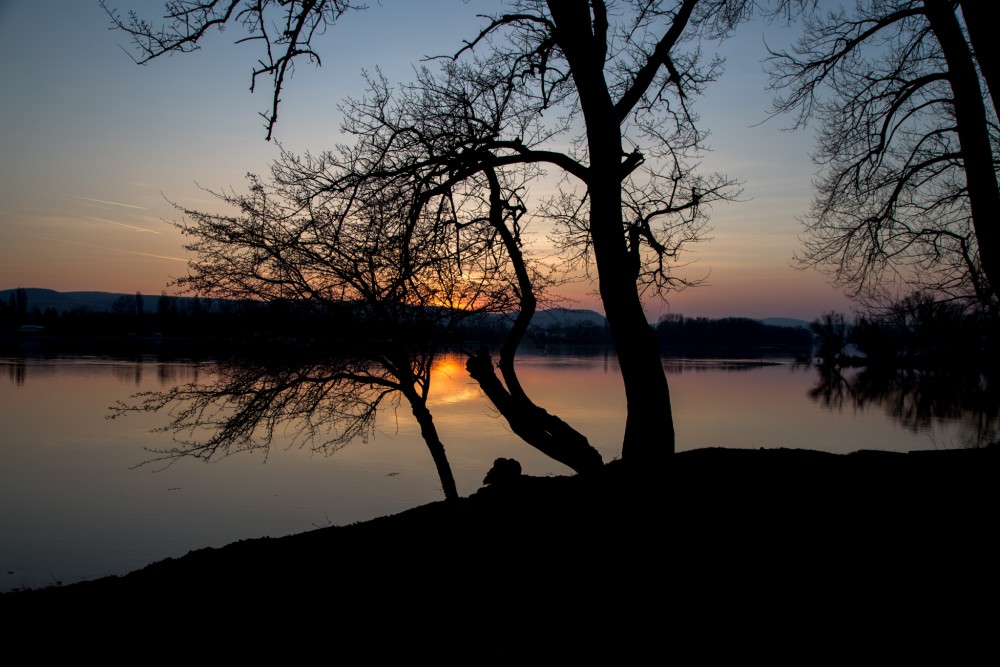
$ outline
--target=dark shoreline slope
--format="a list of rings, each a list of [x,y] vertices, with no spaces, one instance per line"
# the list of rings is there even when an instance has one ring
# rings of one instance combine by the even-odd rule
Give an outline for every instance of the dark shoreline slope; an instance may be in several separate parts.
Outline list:
[[[657,644],[667,609],[711,615],[716,623],[735,614],[760,624],[760,613],[777,613],[789,622],[836,615],[835,606],[849,601],[852,624],[887,612],[893,625],[922,612],[940,614],[939,604],[962,605],[966,592],[996,593],[996,480],[1000,447],[901,454],[867,451],[842,456],[806,450],[698,450],[677,454],[670,471],[632,471],[619,461],[590,476],[520,479],[493,484],[454,504],[440,502],[352,526],[326,528],[288,537],[248,540],[155,563],[131,574],[61,587],[0,595],[0,611],[17,627],[43,618],[46,629],[74,627],[100,607],[112,619],[135,620],[135,614],[195,613],[229,623],[288,611],[308,625],[318,621],[306,608],[323,608],[345,646],[371,641],[372,632],[403,633],[411,643],[380,646],[387,654],[434,654],[434,635],[444,632],[451,642],[503,657],[525,648],[553,655],[634,655],[632,649]],[[561,634],[575,626],[573,641]],[[860,601],[876,600],[877,610]]]

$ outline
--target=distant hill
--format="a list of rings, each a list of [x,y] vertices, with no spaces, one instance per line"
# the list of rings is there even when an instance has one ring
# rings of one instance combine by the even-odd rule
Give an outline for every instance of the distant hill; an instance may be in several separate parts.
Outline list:
[[[25,288],[28,300],[28,311],[33,311],[36,307],[42,311],[52,308],[58,313],[62,313],[85,308],[92,312],[111,312],[114,302],[122,296],[134,297],[134,293],[128,294],[93,291],[63,292],[41,288]],[[146,312],[155,312],[159,295],[143,295],[143,307]],[[7,303],[16,289],[0,290],[0,299]]]
[[[63,292],[41,288],[25,288],[28,298],[28,309],[33,310],[37,307],[42,311],[51,308],[60,313],[84,308],[92,312],[111,312],[114,302],[122,296],[134,297],[134,293],[116,293],[96,291],[85,291]],[[607,324],[606,318],[598,312],[587,309],[554,308],[538,311],[532,320],[532,325],[542,330],[546,330],[584,326],[595,326],[603,329]],[[757,320],[766,325],[808,329],[811,322],[793,318],[770,317]],[[144,295],[143,300],[144,311],[148,313],[156,312],[159,295]],[[8,302],[15,289],[0,290],[0,298],[4,303]],[[192,297],[178,296],[173,298],[182,303]]]
[[[581,309],[554,308],[537,312],[532,319],[532,325],[543,330],[591,325],[602,328],[607,324],[606,318],[593,310]]]
[[[114,302],[122,296],[134,297],[134,293],[115,293],[94,291],[62,292],[41,288],[24,288],[28,298],[28,310],[39,309],[43,311],[49,308],[61,313],[84,308],[92,312],[111,312]],[[591,324],[603,328],[606,323],[606,318],[593,310],[557,308],[536,312],[531,324],[541,329],[547,329]],[[143,295],[143,305],[145,312],[155,312],[160,295]],[[7,303],[15,289],[0,290],[0,299]],[[190,298],[181,296],[172,298],[182,302]]]

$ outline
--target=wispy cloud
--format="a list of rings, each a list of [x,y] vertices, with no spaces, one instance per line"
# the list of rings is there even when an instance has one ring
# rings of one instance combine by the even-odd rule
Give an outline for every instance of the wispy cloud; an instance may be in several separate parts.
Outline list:
[[[138,251],[93,244],[88,244],[61,238],[42,236],[36,236],[38,238],[59,243],[89,248],[103,250],[117,253],[141,256],[188,263],[190,259],[160,255]]]
[[[74,199],[117,206],[143,210],[147,210],[147,208],[145,207],[117,202],[86,197],[71,197]]]
[[[138,232],[149,233],[160,235],[162,232],[137,226],[119,222],[103,218],[92,216],[84,216],[89,219],[104,223],[118,226],[133,230]]]

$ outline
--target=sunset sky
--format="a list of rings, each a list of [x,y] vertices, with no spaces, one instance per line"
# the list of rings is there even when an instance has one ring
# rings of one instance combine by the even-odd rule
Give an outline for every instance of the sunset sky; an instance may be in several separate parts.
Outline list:
[[[252,45],[233,46],[237,30],[212,34],[202,50],[136,66],[127,55],[128,37],[112,30],[97,0],[0,0],[0,94],[3,98],[0,147],[0,288],[30,287],[158,294],[187,269],[184,240],[169,222],[180,217],[167,200],[192,208],[224,211],[205,189],[243,189],[247,172],[263,174],[280,149],[267,141],[260,113],[271,102],[266,84],[250,95],[250,70],[258,54]],[[707,278],[707,285],[670,296],[669,304],[651,302],[647,307],[651,321],[667,311],[691,316],[814,317],[829,309],[848,311],[851,304],[816,271],[793,268],[802,214],[808,209],[815,169],[809,159],[811,132],[783,133],[787,119],[766,120],[771,100],[763,67],[765,45],[787,45],[795,31],[757,21],[745,26],[719,50],[727,60],[725,73],[696,104],[714,151],[703,158],[703,166],[744,181],[742,200],[713,208],[711,241],[692,247],[687,275]],[[476,14],[497,11],[496,2],[373,0],[369,11],[348,15],[317,42],[323,68],[300,63],[284,94],[275,139],[292,152],[321,151],[340,141],[338,104],[345,96],[363,93],[362,71],[380,67],[391,81],[407,81],[422,56],[453,52],[483,24]],[[564,289],[569,307],[602,309],[593,284],[578,282]],[[162,0],[118,0],[111,3],[154,20],[162,13]],[[548,248],[544,229],[535,229],[534,247],[543,252]]]

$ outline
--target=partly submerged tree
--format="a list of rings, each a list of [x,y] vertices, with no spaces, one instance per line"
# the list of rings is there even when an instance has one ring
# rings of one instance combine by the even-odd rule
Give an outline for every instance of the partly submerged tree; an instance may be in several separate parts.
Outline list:
[[[437,468],[446,498],[458,498],[455,482],[427,403],[433,361],[454,324],[476,313],[509,311],[512,299],[503,252],[468,229],[457,243],[453,225],[460,202],[384,183],[355,188],[340,195],[328,194],[320,204],[295,183],[265,182],[252,177],[249,193],[218,195],[239,211],[234,216],[187,210],[179,227],[196,240],[187,248],[198,256],[179,285],[196,293],[219,298],[294,303],[334,330],[310,332],[306,340],[272,350],[263,361],[221,368],[218,380],[208,385],[189,385],[164,393],[149,393],[133,410],[174,409],[169,429],[180,432],[207,427],[212,432],[205,440],[183,440],[176,449],[158,453],[165,458],[192,456],[208,460],[233,451],[270,446],[277,424],[298,419],[305,440],[321,449],[331,449],[371,430],[377,407],[390,395],[402,396],[409,404]]]
[[[688,241],[699,239],[711,202],[733,196],[733,184],[722,176],[698,176],[691,160],[704,140],[691,106],[694,96],[718,73],[717,62],[703,63],[701,41],[724,36],[756,6],[751,0],[688,0],[608,4],[600,0],[525,0],[488,19],[485,27],[450,58],[437,76],[428,70],[398,105],[386,87],[356,107],[346,129],[365,138],[383,140],[364,173],[381,179],[399,175],[422,182],[430,171],[438,186],[448,189],[515,165],[546,165],[566,174],[563,196],[549,201],[549,210],[566,225],[561,239],[579,257],[593,262],[624,381],[628,409],[622,456],[632,462],[658,462],[675,447],[669,392],[657,341],[645,315],[641,298],[646,291],[661,292],[687,284],[674,273],[678,254]],[[132,34],[140,63],[164,54],[194,49],[209,29],[242,23],[241,41],[260,41],[266,51],[252,77],[271,76],[274,90],[272,109],[266,115],[269,138],[276,121],[280,92],[295,57],[320,61],[314,40],[351,5],[337,0],[173,0],[167,3],[166,25],[157,27],[131,13],[126,17],[108,9],[117,26]],[[444,114],[433,102],[443,100],[446,108],[471,112]]]
[[[779,111],[796,113],[796,126],[816,117],[822,122],[816,159],[821,168],[818,192],[809,215],[802,262],[830,270],[838,283],[850,287],[855,296],[870,297],[902,288],[931,289],[946,298],[968,299],[995,309],[1000,278],[1000,190],[997,171],[1000,146],[997,123],[998,65],[994,38],[987,32],[986,3],[968,0],[859,0],[851,11],[843,8],[822,15],[818,10],[807,17],[805,35],[792,51],[773,54],[774,87],[783,95],[775,102]]]
[[[144,392],[136,395],[131,402],[121,402],[112,408],[112,417],[139,411],[169,413],[169,422],[158,430],[175,434],[176,446],[151,451],[153,458],[146,463],[170,463],[186,457],[211,462],[239,452],[260,450],[267,452],[281,434],[292,434],[289,444],[307,447],[316,452],[331,453],[355,439],[367,440],[375,426],[376,413],[385,401],[405,396],[421,428],[421,433],[434,461],[445,496],[451,500],[459,496],[446,454],[425,402],[432,359],[394,354],[383,349],[384,358],[375,361],[364,348],[339,344],[336,351],[322,356],[288,347],[276,347],[271,354],[241,358],[238,363],[217,362],[207,381],[197,381],[162,392]]]
[[[561,419],[534,403],[523,388],[515,369],[516,353],[528,330],[538,304],[534,273],[521,248],[521,231],[519,223],[526,210],[516,191],[502,186],[500,177],[495,169],[484,169],[487,185],[488,201],[486,205],[488,225],[497,234],[505,249],[514,278],[513,291],[517,298],[517,310],[511,326],[500,349],[498,365],[502,379],[498,378],[492,360],[485,346],[477,352],[470,353],[466,366],[469,373],[496,408],[506,419],[512,430],[527,443],[578,472],[586,472],[603,465],[602,457],[589,443],[586,437]]]

